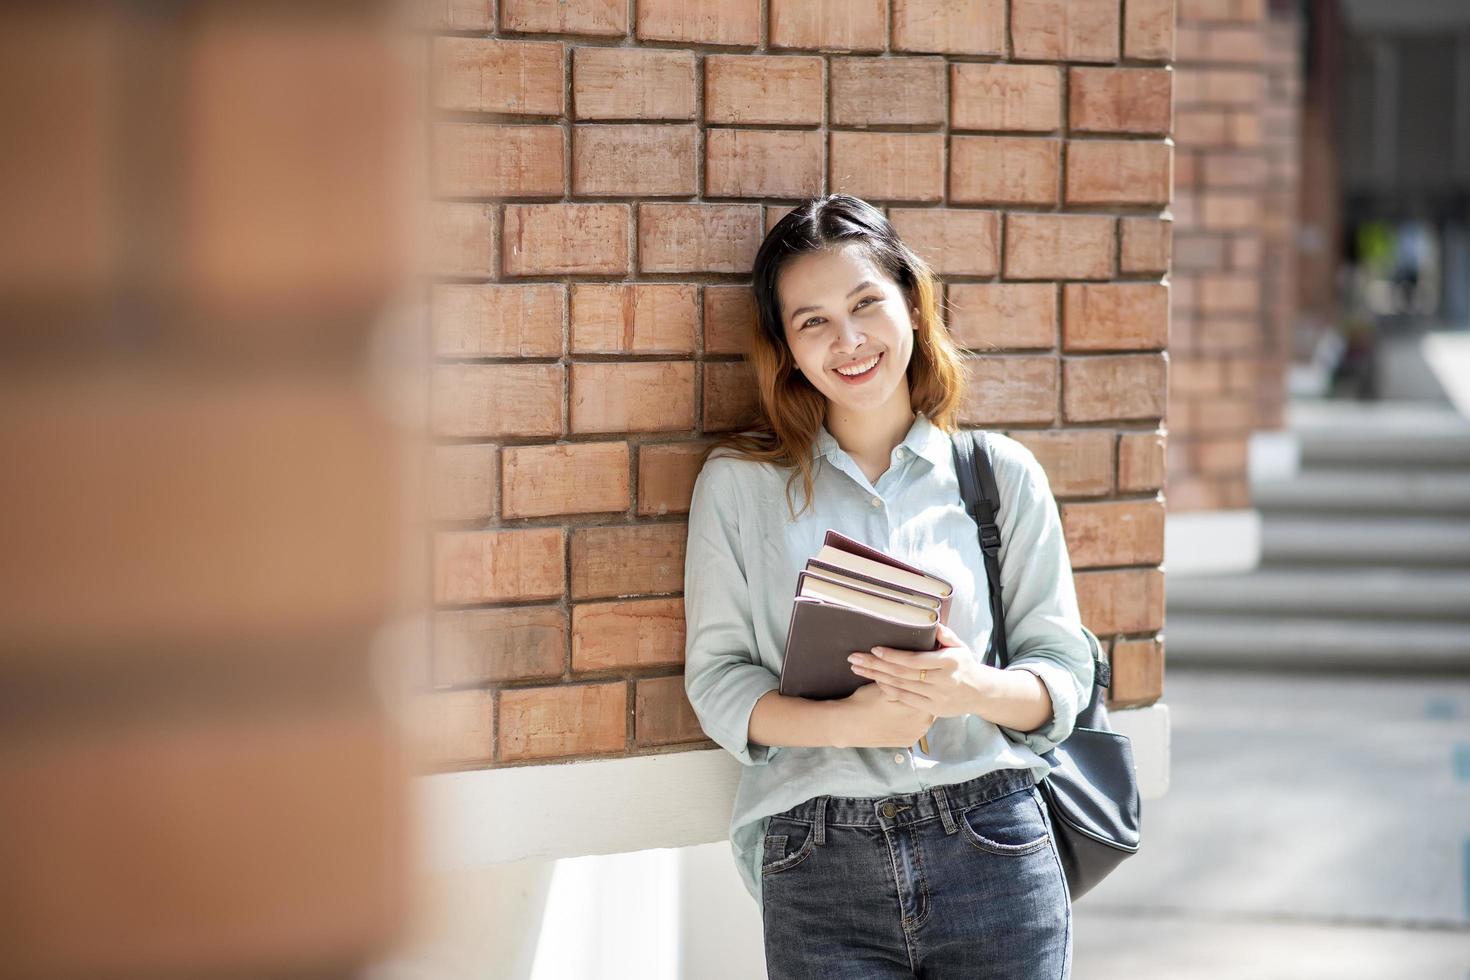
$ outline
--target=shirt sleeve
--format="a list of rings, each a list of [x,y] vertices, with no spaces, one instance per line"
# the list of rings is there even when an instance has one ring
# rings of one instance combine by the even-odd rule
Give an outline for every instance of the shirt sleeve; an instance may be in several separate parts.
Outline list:
[[[704,732],[745,765],[764,765],[781,749],[748,741],[749,720],[755,704],[764,694],[779,687],[779,676],[758,661],[748,585],[740,545],[738,501],[729,483],[739,463],[715,457],[707,461],[695,482],[690,509],[685,559],[684,597],[686,633],[684,677],[686,694]]]
[[[1001,500],[999,557],[1009,663],[1006,669],[1027,671],[1039,676],[1051,697],[1052,720],[1030,733],[1002,726],[1004,732],[1042,756],[1071,735],[1079,712],[1091,696],[1095,672],[1093,658],[1097,640],[1081,623],[1070,560],[1059,514],[1045,470],[1027,447],[1012,438],[993,433],[989,435]]]

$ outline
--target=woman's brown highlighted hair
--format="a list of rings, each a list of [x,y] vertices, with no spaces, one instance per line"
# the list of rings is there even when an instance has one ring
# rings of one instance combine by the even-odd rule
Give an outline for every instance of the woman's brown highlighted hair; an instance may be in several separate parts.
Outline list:
[[[963,361],[938,311],[939,280],[931,268],[899,238],[885,215],[866,201],[842,193],[807,200],[782,218],[765,237],[754,262],[752,286],[757,303],[757,321],[746,335],[745,354],[758,389],[759,405],[757,422],[741,431],[720,436],[701,454],[701,465],[717,450],[734,458],[770,463],[793,470],[785,496],[794,521],[797,516],[791,497],[792,483],[801,475],[805,496],[802,512],[811,504],[814,473],[811,451],[826,414],[826,398],[798,369],[785,337],[776,281],[780,269],[795,256],[823,250],[855,246],[900,286],[917,325],[913,351],[907,371],[912,406],[945,432],[955,432],[957,408],[966,377]]]

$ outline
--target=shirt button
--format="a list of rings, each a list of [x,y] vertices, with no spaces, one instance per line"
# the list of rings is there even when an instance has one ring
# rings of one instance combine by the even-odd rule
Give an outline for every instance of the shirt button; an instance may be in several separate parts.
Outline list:
[[[871,504],[875,507],[880,506],[882,502],[880,497],[875,496],[870,500]]]
[[[894,761],[900,764],[904,762],[905,758],[902,753],[896,753],[894,757]]]

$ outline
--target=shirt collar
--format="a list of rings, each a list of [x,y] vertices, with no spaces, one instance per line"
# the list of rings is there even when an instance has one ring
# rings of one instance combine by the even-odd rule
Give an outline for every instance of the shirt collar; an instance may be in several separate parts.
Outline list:
[[[912,452],[928,460],[935,465],[941,465],[952,453],[950,437],[946,432],[932,423],[924,412],[919,411],[910,429],[900,444]],[[812,451],[813,459],[829,455],[841,447],[823,422],[819,427]]]

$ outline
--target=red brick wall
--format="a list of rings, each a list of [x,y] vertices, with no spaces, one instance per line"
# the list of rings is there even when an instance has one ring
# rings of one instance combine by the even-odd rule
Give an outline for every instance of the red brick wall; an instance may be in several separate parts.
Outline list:
[[[464,768],[708,747],[682,691],[682,570],[687,511],[698,452],[715,433],[743,426],[755,403],[739,339],[755,323],[748,274],[763,233],[798,199],[833,191],[859,195],[884,208],[900,233],[945,276],[948,324],[974,357],[963,423],[1006,431],[1030,445],[1049,471],[1062,511],[1086,622],[1112,645],[1115,705],[1149,703],[1162,692],[1164,432],[1168,369],[1170,227],[1173,0],[930,0],[819,5],[797,0],[564,1],[436,4],[432,176],[445,249],[431,293],[435,512],[433,596],[437,606],[427,703],[435,765]]]
[[[1171,511],[1232,509],[1250,506],[1247,466],[1249,434],[1260,425],[1257,390],[1280,382],[1262,362],[1269,359],[1262,279],[1267,172],[1263,133],[1266,84],[1264,0],[1179,0],[1175,137],[1177,153],[1170,386],[1168,412],[1168,506]]]

